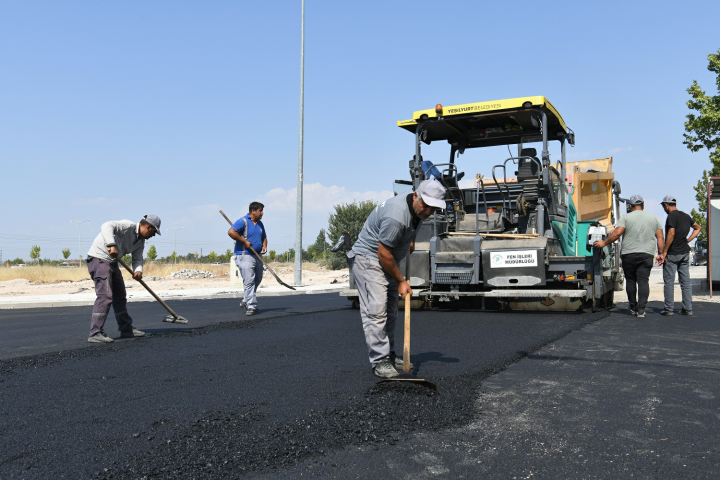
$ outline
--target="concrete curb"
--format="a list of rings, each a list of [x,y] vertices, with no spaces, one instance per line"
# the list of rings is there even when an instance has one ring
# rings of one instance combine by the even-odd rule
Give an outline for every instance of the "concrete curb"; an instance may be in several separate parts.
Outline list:
[[[88,306],[93,305],[96,299],[94,292],[74,295],[69,294],[5,297],[0,299],[0,310],[8,309],[50,308],[55,307]],[[242,298],[244,293],[240,290],[225,288],[208,288],[204,289],[154,291],[165,302],[183,300],[201,300],[227,298]],[[257,293],[258,297],[317,294],[339,292],[349,287],[348,282],[330,285],[317,285],[299,286],[297,291],[293,291],[281,286],[261,287]],[[152,302],[156,301],[148,292],[144,291],[128,292],[128,302]]]

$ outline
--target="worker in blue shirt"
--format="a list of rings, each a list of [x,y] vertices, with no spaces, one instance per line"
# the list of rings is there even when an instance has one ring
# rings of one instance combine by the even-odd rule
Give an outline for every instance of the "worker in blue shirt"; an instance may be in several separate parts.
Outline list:
[[[260,255],[267,253],[267,238],[262,219],[264,212],[264,205],[259,202],[252,202],[249,206],[249,213],[236,221],[228,231],[229,236],[236,241],[234,251],[236,263],[243,279],[244,289],[244,297],[239,306],[247,310],[246,315],[250,316],[258,313],[256,293],[258,287],[262,280],[263,274],[263,262],[252,252],[251,247]]]

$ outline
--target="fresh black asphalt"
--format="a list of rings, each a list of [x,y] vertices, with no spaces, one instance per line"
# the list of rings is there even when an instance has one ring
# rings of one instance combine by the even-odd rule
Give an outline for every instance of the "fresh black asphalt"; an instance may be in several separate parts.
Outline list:
[[[87,345],[90,306],[0,312],[4,335],[0,339],[0,478],[377,478],[381,477],[500,478],[713,478],[718,470],[719,362],[720,331],[715,304],[696,304],[696,317],[660,317],[654,309],[645,321],[617,312],[551,314],[433,311],[413,312],[412,359],[417,373],[439,385],[436,392],[415,385],[377,382],[370,372],[358,313],[336,294],[261,298],[262,314],[246,318],[235,300],[181,301],[171,306],[192,322],[186,326],[161,323],[165,311],[154,303],[129,304],[137,327],[149,333],[147,338],[116,341],[113,345]],[[111,334],[112,315],[105,328]]]

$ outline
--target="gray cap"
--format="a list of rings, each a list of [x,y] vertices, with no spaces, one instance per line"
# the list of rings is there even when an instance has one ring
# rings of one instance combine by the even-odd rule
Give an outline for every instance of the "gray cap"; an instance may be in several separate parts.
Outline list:
[[[151,225],[155,228],[157,235],[161,235],[160,229],[161,221],[159,217],[155,215],[145,215],[143,218]]]
[[[677,203],[675,197],[671,195],[666,195],[663,199],[661,203],[673,204],[673,205]]]
[[[632,195],[629,200],[628,202],[629,204],[634,206],[644,204],[644,200],[642,196],[640,195]]]

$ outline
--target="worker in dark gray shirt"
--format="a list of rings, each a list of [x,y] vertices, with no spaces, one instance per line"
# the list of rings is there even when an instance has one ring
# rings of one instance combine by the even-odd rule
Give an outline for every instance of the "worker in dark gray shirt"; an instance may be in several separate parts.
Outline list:
[[[663,264],[664,290],[664,308],[661,314],[665,316],[672,316],[674,312],[674,285],[676,273],[680,284],[682,297],[682,308],[679,314],[692,316],[692,289],[689,270],[690,262],[690,250],[689,243],[697,237],[702,227],[689,215],[677,209],[675,196],[668,195],[663,198],[661,204],[667,215],[665,228],[666,232],[666,239],[664,247],[659,253],[657,259],[659,264]]]
[[[398,268],[398,262],[412,252],[415,237],[422,220],[430,216],[439,208],[445,208],[445,189],[437,179],[422,181],[414,194],[396,196],[378,205],[367,219],[359,236],[348,255],[358,290],[361,315],[371,365],[376,376],[387,378],[399,375],[394,366],[403,362],[394,352],[395,323],[397,318],[399,295],[409,301],[413,290]]]

